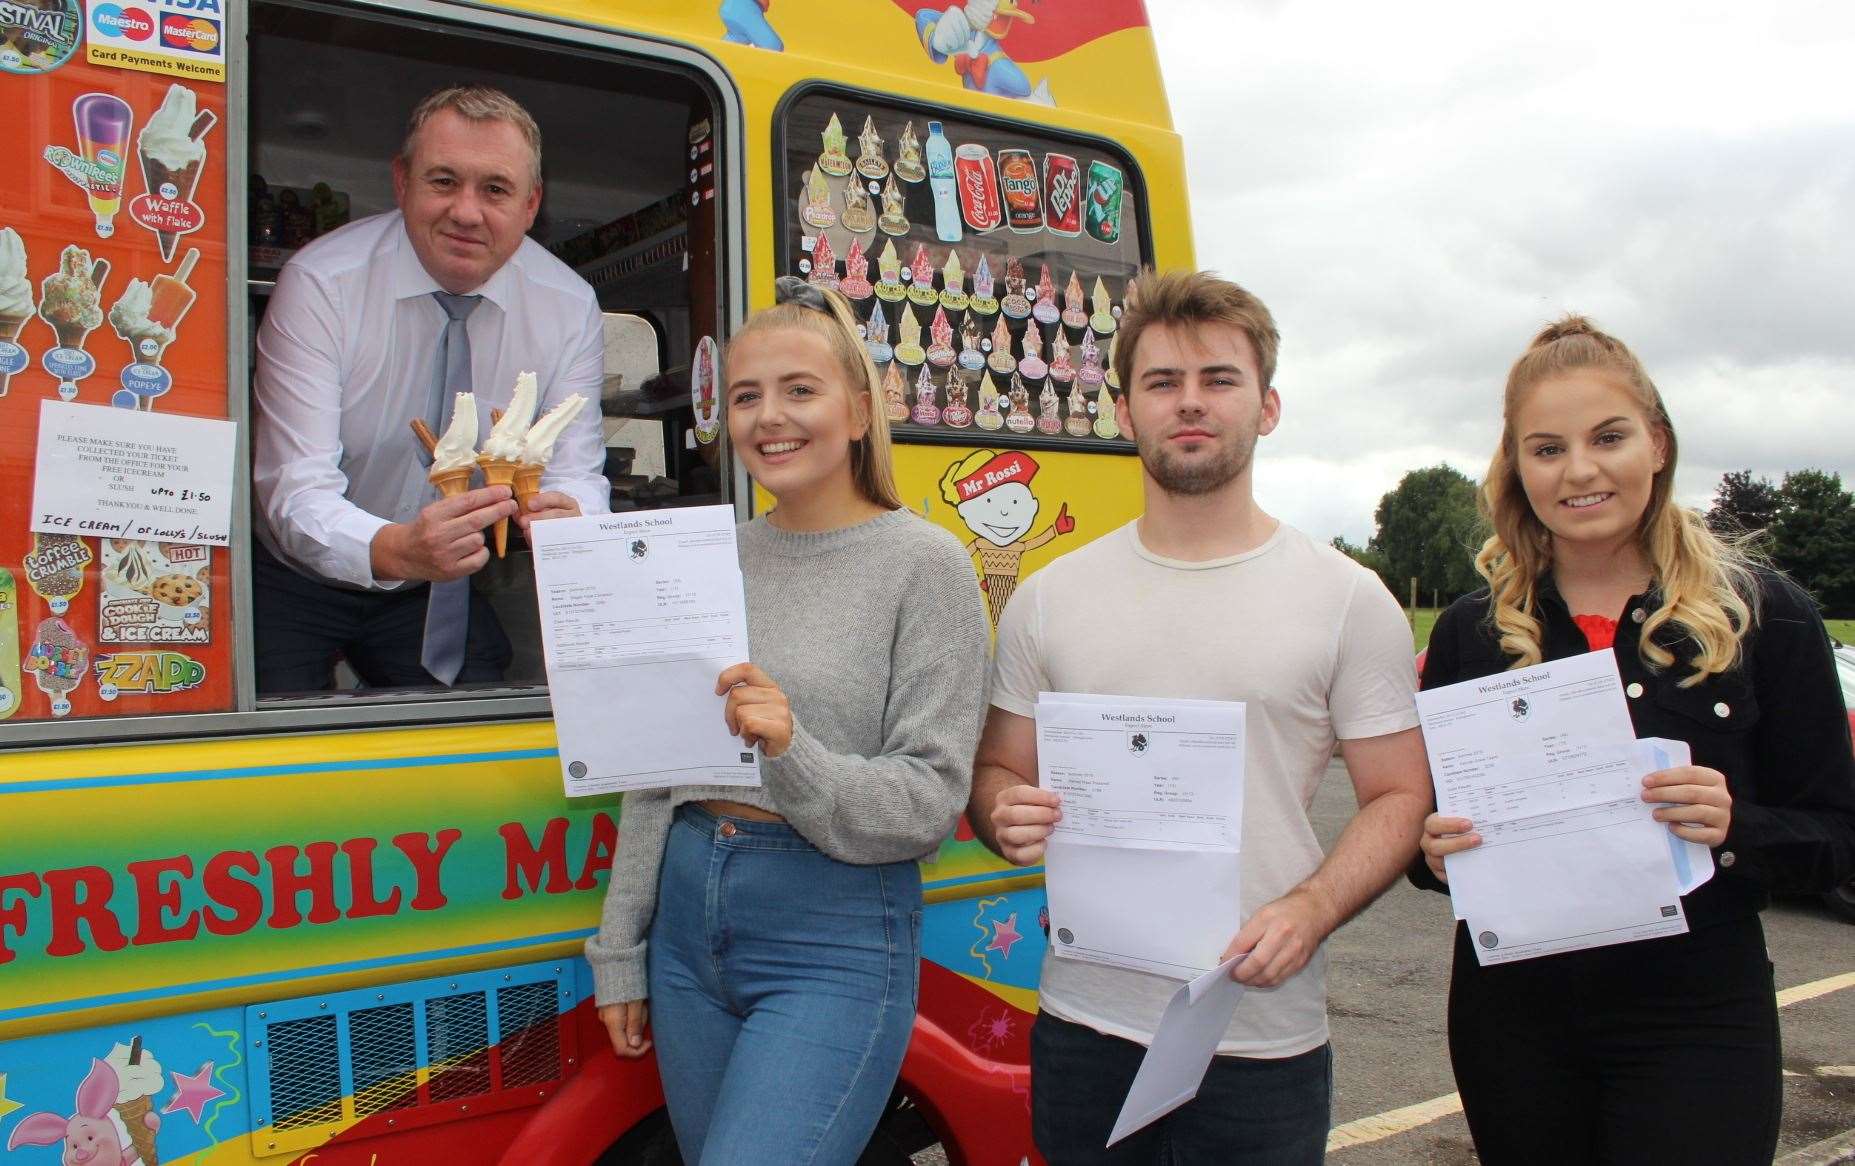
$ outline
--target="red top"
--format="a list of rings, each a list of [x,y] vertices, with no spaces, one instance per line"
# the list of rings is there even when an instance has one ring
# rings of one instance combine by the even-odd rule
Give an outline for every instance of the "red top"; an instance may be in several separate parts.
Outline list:
[[[1609,648],[1613,645],[1618,625],[1618,620],[1599,615],[1575,615],[1571,618],[1584,635],[1591,650],[1595,651]]]

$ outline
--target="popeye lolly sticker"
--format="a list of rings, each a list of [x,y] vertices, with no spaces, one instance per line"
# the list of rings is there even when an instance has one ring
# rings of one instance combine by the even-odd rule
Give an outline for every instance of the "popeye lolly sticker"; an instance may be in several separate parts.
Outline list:
[[[73,709],[68,695],[81,684],[86,672],[88,650],[75,633],[62,619],[51,617],[40,623],[24,663],[25,669],[33,675],[36,684],[51,700],[51,712],[54,717],[64,717]]]
[[[0,566],[0,721],[9,717],[21,706],[22,690],[21,660],[18,620],[19,608],[17,585],[11,572]]]
[[[68,609],[70,601],[82,588],[86,567],[92,562],[93,556],[88,544],[79,537],[62,534],[33,533],[33,551],[25,556],[22,566],[30,586],[47,604],[54,614],[62,614]]]
[[[720,428],[719,403],[717,393],[717,346],[712,336],[703,336],[698,343],[692,361],[692,399],[696,421],[695,436],[700,444],[706,445],[716,441]]]

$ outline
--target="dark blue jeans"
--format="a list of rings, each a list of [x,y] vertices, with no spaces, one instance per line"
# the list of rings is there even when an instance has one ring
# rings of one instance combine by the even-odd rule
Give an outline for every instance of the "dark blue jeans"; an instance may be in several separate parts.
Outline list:
[[[822,854],[789,825],[715,816],[697,805],[680,806],[666,842],[648,948],[650,1015],[668,1110],[684,1162],[706,1166],[845,1166],[856,1161],[885,1109],[908,1044],[917,1007],[921,889],[916,862],[853,866]]]
[[[1322,1162],[1330,1123],[1332,1052],[1328,1045],[1288,1058],[1268,1059],[1216,1056],[1195,1099],[1108,1149],[1104,1146],[1147,1049],[1143,1046],[1040,1012],[1031,1030],[1033,1135],[1037,1148],[1051,1166],[1303,1166]]]

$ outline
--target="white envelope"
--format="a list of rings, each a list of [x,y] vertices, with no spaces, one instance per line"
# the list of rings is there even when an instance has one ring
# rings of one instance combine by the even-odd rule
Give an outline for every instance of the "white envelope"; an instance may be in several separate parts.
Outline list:
[[[1079,845],[1052,838],[1045,855],[1051,950],[1061,957],[1132,969],[1177,979],[1188,979],[1214,967],[1240,926],[1240,855],[1234,852],[1139,849]]]

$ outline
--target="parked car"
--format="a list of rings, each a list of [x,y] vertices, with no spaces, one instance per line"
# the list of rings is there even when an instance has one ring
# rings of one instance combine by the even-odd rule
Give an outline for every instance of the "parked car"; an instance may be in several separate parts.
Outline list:
[[[1843,697],[1850,723],[1851,738],[1855,740],[1855,647],[1836,642],[1833,650]],[[1848,922],[1855,923],[1855,875],[1823,897],[1829,908]]]

